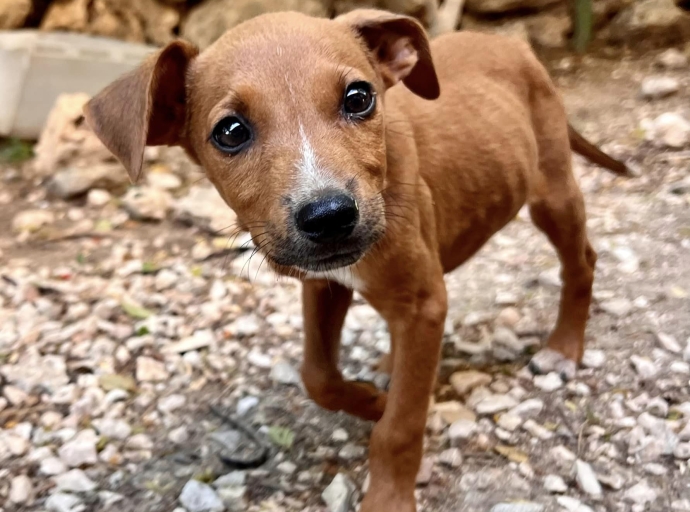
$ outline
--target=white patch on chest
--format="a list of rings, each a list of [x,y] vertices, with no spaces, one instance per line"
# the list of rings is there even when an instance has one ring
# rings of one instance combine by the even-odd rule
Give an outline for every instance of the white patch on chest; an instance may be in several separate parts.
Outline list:
[[[351,266],[343,267],[323,272],[307,272],[306,279],[325,279],[336,282],[339,284],[355,291],[362,292],[365,287],[365,283],[358,275],[355,269]]]

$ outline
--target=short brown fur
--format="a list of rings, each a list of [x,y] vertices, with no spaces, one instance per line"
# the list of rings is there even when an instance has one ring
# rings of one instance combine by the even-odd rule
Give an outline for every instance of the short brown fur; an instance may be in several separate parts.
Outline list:
[[[371,485],[362,505],[361,512],[415,512],[415,477],[420,464],[429,401],[435,380],[447,308],[444,275],[469,259],[527,203],[535,225],[547,235],[561,259],[563,284],[559,317],[545,349],[535,356],[531,367],[538,372],[556,370],[570,378],[582,356],[596,256],[587,239],[583,198],[571,170],[571,148],[620,175],[628,169],[590,144],[568,125],[564,106],[549,77],[526,43],[497,36],[462,32],[442,36],[429,43],[420,24],[410,18],[373,10],[357,10],[334,20],[316,19],[293,13],[262,15],[233,29],[201,55],[188,43],[176,42],[94,98],[85,109],[88,121],[105,144],[125,164],[133,180],[140,174],[146,144],[182,145],[203,169],[277,272],[302,279],[305,341],[302,377],[309,395],[322,406],[377,421],[370,444]],[[318,267],[311,259],[319,247],[304,241],[294,228],[293,213],[300,201],[309,201],[317,191],[312,181],[345,190],[357,200],[360,221],[352,235],[362,249],[346,269]],[[392,375],[388,394],[366,383],[345,381],[338,368],[340,332],[353,295],[355,287],[389,324],[392,350],[382,367]],[[235,111],[251,120],[254,136],[251,146],[233,157],[220,151],[208,141],[216,123]],[[345,86],[355,80],[371,82],[378,95],[376,111],[364,122],[343,120],[339,107]]]

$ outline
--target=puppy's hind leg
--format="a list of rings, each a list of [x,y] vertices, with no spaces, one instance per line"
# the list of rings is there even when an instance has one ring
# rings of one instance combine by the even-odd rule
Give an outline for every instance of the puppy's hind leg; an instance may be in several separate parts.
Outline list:
[[[557,251],[561,266],[562,287],[557,322],[547,342],[547,347],[535,355],[530,364],[532,371],[538,374],[557,370],[565,380],[573,378],[583,355],[585,330],[591,301],[594,272],[597,256],[590,244],[587,236],[585,207],[583,197],[573,175],[571,167],[571,156],[564,113],[557,98],[553,96],[544,101],[551,101],[550,115],[538,120],[537,140],[539,148],[539,168],[529,202],[530,213],[534,223],[548,238]]]

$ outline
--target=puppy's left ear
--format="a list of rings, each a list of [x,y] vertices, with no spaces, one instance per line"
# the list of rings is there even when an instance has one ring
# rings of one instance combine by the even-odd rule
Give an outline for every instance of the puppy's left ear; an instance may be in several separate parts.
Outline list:
[[[440,88],[430,50],[428,38],[422,25],[415,18],[374,9],[357,9],[336,18],[337,22],[348,24],[364,42],[377,62],[379,71],[387,88],[401,81],[414,93],[425,99],[436,99],[440,94]]]
[[[186,124],[186,77],[189,64],[198,54],[198,49],[189,43],[176,40],[147,59],[140,67],[121,77],[91,99],[84,107],[85,120],[100,140],[122,163],[128,171],[131,181],[136,182],[141,174],[145,147],[149,145],[180,145],[184,143]]]

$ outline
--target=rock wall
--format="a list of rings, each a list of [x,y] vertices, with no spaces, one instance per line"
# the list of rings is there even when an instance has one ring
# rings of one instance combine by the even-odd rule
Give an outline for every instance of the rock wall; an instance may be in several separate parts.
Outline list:
[[[375,7],[412,15],[431,28],[439,26],[503,32],[523,37],[539,47],[566,48],[572,29],[570,14],[570,0],[465,0],[461,16],[446,13],[457,9],[444,9],[442,4],[458,0],[1,0],[0,5],[0,30],[34,26],[47,30],[67,30],[112,37],[125,40],[163,45],[179,35],[203,47],[208,46],[226,30],[261,13],[282,10],[294,10],[317,16],[334,16],[358,7]],[[636,48],[656,47],[690,41],[690,0],[594,0],[595,39],[601,43]],[[451,20],[438,20],[444,16],[452,16]]]

